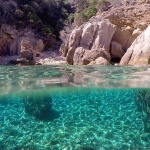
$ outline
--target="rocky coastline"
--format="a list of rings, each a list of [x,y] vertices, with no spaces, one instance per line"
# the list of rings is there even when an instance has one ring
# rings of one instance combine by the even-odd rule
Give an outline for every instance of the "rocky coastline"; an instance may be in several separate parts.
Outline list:
[[[97,14],[88,21],[79,26],[73,27],[68,30],[65,28],[60,32],[60,36],[61,42],[59,41],[52,35],[46,38],[37,34],[34,30],[27,28],[23,30],[19,30],[15,27],[7,24],[1,24],[0,31],[0,65],[12,64],[39,65],[59,65],[63,64],[76,65],[115,65],[149,65],[150,63],[150,20],[150,2],[147,0],[134,0],[130,1],[126,0],[120,1],[122,2],[116,0],[105,5],[98,10]]]

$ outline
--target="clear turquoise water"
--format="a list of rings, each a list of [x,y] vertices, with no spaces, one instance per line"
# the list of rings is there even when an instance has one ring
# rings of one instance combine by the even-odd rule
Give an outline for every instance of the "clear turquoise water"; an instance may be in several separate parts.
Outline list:
[[[18,67],[12,66],[1,66],[0,69],[0,137],[0,150],[129,150],[146,150],[150,149],[150,69],[147,67],[101,67],[96,66],[90,67],[60,66],[36,66],[28,67],[22,66]]]

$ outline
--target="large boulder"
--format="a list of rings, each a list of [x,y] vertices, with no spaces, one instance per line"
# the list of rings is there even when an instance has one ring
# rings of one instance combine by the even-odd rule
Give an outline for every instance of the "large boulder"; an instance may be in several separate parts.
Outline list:
[[[120,64],[123,65],[146,65],[150,64],[150,24],[145,31],[136,38],[136,39],[130,47],[122,58]]]
[[[60,30],[60,38],[62,41],[63,42],[60,47],[59,52],[61,56],[66,57],[68,50],[69,34],[66,32],[64,31],[66,30],[62,30],[61,32]]]
[[[88,51],[82,47],[78,47],[75,52],[73,60],[75,66],[76,65],[82,64],[82,58],[85,52],[86,51]]]
[[[84,56],[89,51],[91,51],[92,55],[95,55],[92,60],[88,61],[93,61],[97,58],[101,56],[103,57],[103,53],[100,51],[105,48],[105,52],[108,57],[106,58],[109,62],[110,58],[110,54],[109,53],[110,49],[110,45],[111,41],[116,29],[116,26],[112,24],[108,21],[104,20],[105,21],[95,22],[89,22],[79,27],[76,27],[72,32],[70,35],[68,42],[68,44],[63,44],[62,48],[61,46],[61,52],[67,53],[66,58],[67,63],[72,65],[75,64],[81,64],[81,61],[84,65],[85,64],[87,63],[82,62],[82,59]],[[62,50],[63,46],[64,48],[64,50]],[[97,52],[98,52],[98,56],[97,57]],[[65,55],[63,54],[62,54],[63,56]],[[96,54],[94,54],[95,52]],[[83,60],[85,60],[84,58]],[[69,51],[66,51],[67,50]],[[100,53],[102,54],[99,54]]]
[[[66,59],[69,65],[70,63],[72,66],[73,62],[73,57],[76,49],[80,42],[80,39],[82,32],[83,27],[82,26],[78,28],[76,28],[74,29],[71,34],[69,38],[68,49],[67,58]]]
[[[44,49],[44,45],[42,40],[41,39],[37,39],[31,38],[33,39],[28,38],[24,38],[26,37],[22,38],[20,45],[21,46],[20,53],[21,57],[25,58],[29,60],[33,60],[34,51],[37,52],[42,52]]]
[[[23,39],[21,42],[21,47],[20,54],[22,58],[26,58],[28,60],[33,60],[33,45],[31,44],[29,39]]]
[[[109,61],[102,57],[97,58],[95,61],[90,62],[88,65],[110,65]]]
[[[102,49],[95,49],[88,51],[86,51],[86,52],[83,58],[82,57],[83,65],[86,65],[93,61],[95,61],[97,58],[102,57],[109,61],[110,61],[110,57],[111,59],[110,55],[105,49],[101,48]]]
[[[95,23],[89,23],[85,24],[84,28],[83,29],[82,36],[81,34],[80,46],[86,48],[86,49],[90,49],[91,47],[92,41],[93,43],[94,38],[98,25],[98,24],[94,22]]]

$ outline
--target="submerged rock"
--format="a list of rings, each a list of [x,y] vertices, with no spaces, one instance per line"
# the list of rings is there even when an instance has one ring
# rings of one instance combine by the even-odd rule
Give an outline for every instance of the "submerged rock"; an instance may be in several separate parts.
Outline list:
[[[59,113],[53,110],[52,109],[52,99],[49,94],[48,96],[47,94],[38,92],[38,93],[33,92],[33,94],[31,94],[31,95],[27,93],[27,95],[24,95],[23,99],[25,110],[25,111],[27,114],[32,116],[36,118],[37,119],[44,121],[49,121],[57,118],[58,116],[59,118]]]
[[[143,121],[144,125],[144,130],[146,133],[150,133],[150,90],[148,89],[137,89],[136,91],[135,98],[135,102],[138,109],[138,112],[139,110],[142,114]]]

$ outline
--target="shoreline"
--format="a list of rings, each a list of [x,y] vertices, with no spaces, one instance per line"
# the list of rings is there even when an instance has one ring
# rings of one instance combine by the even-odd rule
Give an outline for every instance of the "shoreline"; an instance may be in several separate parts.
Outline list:
[[[36,64],[34,65],[57,65],[66,64],[65,57],[61,56],[60,55],[58,51],[46,51],[42,53],[43,55],[43,57],[36,57]],[[17,55],[13,55],[15,56],[0,56],[0,65],[15,65],[9,62],[19,59],[19,56]],[[20,64],[19,62],[18,64]],[[29,65],[30,67],[30,64]]]

